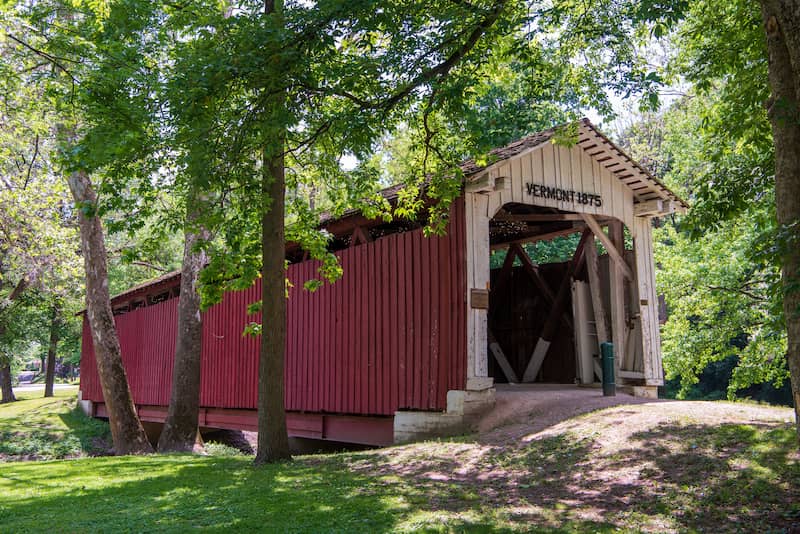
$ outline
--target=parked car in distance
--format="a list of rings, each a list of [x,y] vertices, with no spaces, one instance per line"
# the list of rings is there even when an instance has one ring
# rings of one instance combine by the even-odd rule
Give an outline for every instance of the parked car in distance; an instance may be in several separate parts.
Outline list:
[[[36,376],[36,373],[32,371],[23,371],[18,374],[17,378],[19,384],[27,383],[31,383]]]

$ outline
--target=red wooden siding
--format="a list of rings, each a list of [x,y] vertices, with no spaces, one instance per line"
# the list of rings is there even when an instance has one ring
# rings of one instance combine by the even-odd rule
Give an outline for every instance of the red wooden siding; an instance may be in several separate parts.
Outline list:
[[[170,394],[169,388],[163,385],[171,383],[173,358],[176,339],[176,323],[178,299],[171,299],[161,303],[143,308],[115,317],[127,375],[137,404],[168,405]],[[102,400],[102,391],[97,374],[92,341],[87,319],[84,315],[82,339],[81,378],[81,390],[84,399],[96,401]]]
[[[447,390],[464,388],[466,380],[466,290],[463,200],[453,210],[452,230],[444,237],[424,238],[420,230],[394,234],[339,252],[344,277],[332,285],[327,284],[313,293],[303,290],[304,282],[317,276],[318,262],[311,261],[290,265],[288,275],[291,284],[287,313],[286,407],[287,411],[371,415],[391,415],[399,409],[445,410]],[[241,335],[245,324],[257,319],[246,314],[247,305],[259,299],[260,282],[247,291],[231,292],[204,314],[201,390],[202,407],[255,409],[257,397],[258,338]],[[116,316],[125,365],[137,405],[168,405],[174,347],[177,298]],[[102,401],[88,326],[84,323],[81,387],[85,400]]]

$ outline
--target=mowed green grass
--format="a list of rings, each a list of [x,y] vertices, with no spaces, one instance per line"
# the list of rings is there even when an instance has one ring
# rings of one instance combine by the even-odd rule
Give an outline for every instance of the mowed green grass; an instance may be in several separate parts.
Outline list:
[[[190,530],[249,532],[669,532],[787,532],[800,525],[800,466],[791,425],[780,418],[746,424],[708,423],[684,415],[634,431],[623,445],[604,442],[620,419],[647,415],[651,407],[643,405],[613,408],[575,418],[546,433],[500,442],[474,436],[368,451],[299,457],[290,463],[254,468],[250,456],[181,455],[130,457],[103,457],[0,463],[0,532],[184,532]],[[44,401],[30,400],[10,408],[0,406],[0,430],[12,425],[19,432],[20,419],[43,418]],[[74,414],[68,401],[54,417]],[[75,423],[62,432],[83,432],[86,427]],[[228,448],[210,448],[229,455]]]
[[[100,454],[109,448],[110,436],[108,425],[103,422],[85,417],[76,404],[77,387],[55,389],[55,397],[43,398],[41,391],[27,391],[15,393],[19,402],[0,404],[0,460],[43,459],[66,458]]]
[[[337,467],[335,460],[312,466],[304,462],[254,469],[248,457],[153,456],[149,457],[112,457],[4,465],[0,477],[0,530],[7,532],[133,532],[157,531],[180,532],[201,528],[217,531],[368,532],[389,530],[408,510],[409,505],[401,497],[385,492],[374,495],[374,481]]]

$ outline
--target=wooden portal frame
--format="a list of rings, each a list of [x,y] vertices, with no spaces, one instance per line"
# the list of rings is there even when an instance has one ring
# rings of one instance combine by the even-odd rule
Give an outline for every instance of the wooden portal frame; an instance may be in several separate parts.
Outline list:
[[[630,304],[626,302],[626,294],[633,292],[627,285],[635,280],[633,272],[625,259],[624,230],[621,222],[608,218],[601,218],[602,224],[592,214],[575,214],[565,220],[582,220],[586,224],[574,223],[573,228],[560,230],[493,245],[492,250],[507,246],[507,252],[501,272],[495,282],[495,286],[502,286],[509,277],[514,260],[518,259],[553,309],[543,325],[541,336],[532,354],[521,381],[533,383],[549,350],[554,329],[560,318],[576,335],[576,354],[582,350],[581,343],[577,338],[582,333],[575,330],[573,321],[563,308],[566,295],[573,283],[572,276],[586,264],[590,281],[591,307],[595,325],[596,353],[600,353],[600,345],[606,341],[613,342],[617,352],[616,365],[617,376],[628,379],[637,380],[645,378],[642,368],[644,364],[636,361],[636,349],[630,339],[635,329],[629,327],[635,317]],[[556,297],[539,274],[538,269],[522,247],[522,243],[534,242],[574,234],[582,231],[581,239],[568,266],[568,270],[561,283]],[[594,239],[603,244],[608,253],[608,281],[612,322],[609,326],[608,316],[602,296],[603,283],[599,271],[599,261]],[[489,330],[489,348],[509,382],[517,382],[517,376],[506,371],[507,362],[499,344]],[[601,380],[600,363],[594,362],[595,375]],[[519,215],[520,220],[537,219],[537,213],[530,217]],[[510,220],[501,208],[501,220]],[[553,221],[563,220],[560,216],[549,218]],[[639,299],[640,303],[648,304],[646,300]],[[603,227],[608,227],[608,234],[604,231]],[[573,294],[573,306],[577,305]],[[592,243],[588,247],[590,235]]]
[[[677,208],[661,184],[644,184],[646,176],[630,159],[621,154],[609,155],[607,139],[581,131],[581,142],[571,148],[546,142],[490,166],[482,172],[481,187],[467,187],[464,198],[466,212],[467,288],[489,289],[489,256],[491,251],[506,248],[520,258],[530,274],[530,266],[518,252],[522,244],[583,232],[602,243],[609,254],[609,260],[600,261],[594,249],[578,259],[586,263],[589,281],[591,317],[598,326],[593,346],[610,339],[616,347],[619,377],[652,387],[663,384],[654,266],[652,252],[651,218]],[[487,311],[467,305],[467,389],[484,389],[492,386],[492,380],[488,375],[488,348],[490,337]],[[531,223],[543,226],[506,243],[489,243],[489,222],[496,221]],[[576,204],[563,195],[558,199],[532,196],[527,184],[543,184],[562,191],[585,192],[601,199],[601,203]],[[634,239],[633,254],[624,248],[624,230],[626,226]],[[510,204],[536,206],[536,212],[522,213],[520,209],[504,210]],[[523,380],[535,378],[536,365],[533,361]],[[547,224],[560,224],[562,228],[546,231]],[[600,265],[605,264],[606,276],[602,275]],[[604,293],[610,294],[609,303],[605,303]],[[555,322],[563,320],[560,313],[555,316]],[[563,228],[563,222],[573,223],[569,228]]]

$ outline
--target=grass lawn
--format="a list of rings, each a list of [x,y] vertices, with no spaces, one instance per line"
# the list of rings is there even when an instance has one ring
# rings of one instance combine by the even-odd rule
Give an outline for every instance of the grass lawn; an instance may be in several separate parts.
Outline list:
[[[77,388],[56,388],[54,397],[42,398],[42,391],[25,391],[16,393],[19,402],[0,405],[0,460],[45,459],[76,457],[101,453],[109,448],[110,435],[107,424],[87,418],[76,406],[76,396]]]
[[[549,532],[674,531],[787,532],[800,527],[800,464],[788,411],[744,407],[722,403],[657,403],[611,408],[574,418],[535,434],[489,434],[360,452],[298,457],[294,462],[255,469],[250,458],[241,455],[110,457],[0,463],[0,531],[112,532],[145,531],[182,532],[191,529],[222,531],[319,532],[452,531]],[[48,406],[40,400],[30,400],[13,407],[0,406],[0,432],[24,432],[25,422]],[[86,428],[84,422],[59,429],[67,439]],[[62,399],[61,415],[78,417]],[[697,406],[713,406],[709,413],[697,413]]]

